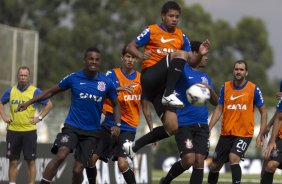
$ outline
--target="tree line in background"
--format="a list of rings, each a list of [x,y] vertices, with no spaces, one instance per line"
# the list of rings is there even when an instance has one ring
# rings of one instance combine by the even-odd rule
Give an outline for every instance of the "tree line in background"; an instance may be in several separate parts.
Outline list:
[[[124,45],[132,40],[148,25],[161,22],[160,13],[164,0],[155,1],[147,0],[139,1],[125,0],[54,0],[50,1],[46,0],[37,1],[31,0],[20,1],[16,0],[4,0],[0,2],[0,23],[16,27],[37,30],[40,38],[38,64],[38,86],[43,89],[48,88],[59,82],[60,79],[70,73],[81,69],[83,64],[83,56],[84,50],[90,46],[96,46],[101,50],[103,59],[100,71],[104,72],[111,68],[120,66],[120,60],[121,50]],[[260,19],[249,17],[244,17],[234,26],[223,20],[213,21],[211,15],[204,10],[200,4],[195,4],[191,6],[185,5],[183,1],[179,0],[178,2],[182,7],[182,12],[181,21],[179,25],[190,40],[203,40],[207,38],[211,41],[212,47],[208,55],[209,59],[209,63],[206,71],[211,77],[213,81],[214,87],[218,93],[224,81],[232,79],[232,71],[233,63],[239,59],[244,59],[248,62],[249,68],[249,80],[259,85],[262,90],[268,104],[272,105],[276,103],[273,97],[274,93],[278,90],[278,80],[270,82],[267,76],[267,71],[273,63],[273,53],[268,41],[268,34],[264,22]],[[58,95],[57,100],[67,101],[70,96],[62,96]],[[136,67],[140,70],[140,64]]]

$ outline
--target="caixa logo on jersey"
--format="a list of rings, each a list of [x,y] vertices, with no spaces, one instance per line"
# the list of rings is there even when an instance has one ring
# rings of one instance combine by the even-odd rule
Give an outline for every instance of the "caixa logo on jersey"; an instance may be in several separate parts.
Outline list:
[[[227,107],[228,110],[247,110],[247,105],[245,104],[229,104]]]
[[[11,103],[14,104],[18,105],[24,103],[26,101],[18,100],[11,100]]]
[[[103,98],[102,97],[91,94],[85,93],[81,93],[79,94],[80,98],[85,99],[87,98],[97,102],[101,102]]]
[[[176,49],[172,48],[158,48],[157,51],[158,54],[163,54],[172,53],[176,51]]]

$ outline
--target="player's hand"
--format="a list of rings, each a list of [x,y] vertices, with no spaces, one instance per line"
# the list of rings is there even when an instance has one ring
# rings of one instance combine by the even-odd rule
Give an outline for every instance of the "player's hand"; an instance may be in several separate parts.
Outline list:
[[[277,92],[275,96],[279,101],[282,97],[282,92],[278,92],[278,94]]]
[[[17,109],[14,110],[14,112],[20,112],[26,110],[28,106],[26,103],[21,103],[23,104],[19,104],[17,108]]]
[[[210,91],[211,93],[211,88],[208,84],[203,82],[199,82],[199,84],[201,84],[208,88]]]
[[[151,56],[151,51],[145,51],[143,54],[143,55],[141,59],[144,60],[149,59]]]
[[[126,92],[132,93],[134,88],[138,85],[136,84],[129,84],[127,85],[126,85],[119,87],[119,90],[124,91],[128,91]]]
[[[256,139],[256,147],[259,148],[263,146],[264,136],[265,135],[259,134]]]
[[[30,120],[31,124],[35,125],[40,121],[38,117],[31,117]]]
[[[4,122],[8,124],[12,123],[13,121],[11,117],[10,116],[7,116],[3,117]]]
[[[119,136],[120,132],[120,127],[116,126],[112,126],[114,127],[111,127],[111,134],[114,136]]]
[[[268,146],[267,147],[264,151],[264,157],[265,159],[269,159],[269,158],[271,154],[272,150],[276,150],[276,143],[274,142],[269,142]]]
[[[267,126],[266,127],[262,135],[264,136],[264,138],[268,137],[269,132],[271,128],[272,127]]]
[[[210,47],[210,43],[208,39],[207,39],[203,42],[202,43],[200,46],[199,51],[201,55],[206,55],[207,54]]]

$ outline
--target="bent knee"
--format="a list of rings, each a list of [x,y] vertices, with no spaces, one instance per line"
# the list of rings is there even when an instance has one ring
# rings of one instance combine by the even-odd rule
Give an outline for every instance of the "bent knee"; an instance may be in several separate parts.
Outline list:
[[[128,163],[126,162],[119,162],[118,165],[118,167],[121,172],[125,172],[129,167]]]
[[[171,135],[175,135],[178,129],[178,126],[173,126],[166,128],[167,133],[171,136]]]
[[[266,164],[265,171],[272,173],[274,173],[277,168],[279,165],[279,163],[275,161],[270,161]]]
[[[73,174],[75,175],[79,175],[83,173],[83,169],[85,168],[82,167],[74,167],[73,170]]]
[[[186,154],[185,156],[180,159],[182,159],[181,163],[183,167],[184,168],[189,169],[189,167],[195,164],[195,156],[192,155],[194,154]]]
[[[67,156],[69,154],[65,152],[59,152],[55,155],[54,159],[59,162],[63,162]]]
[[[238,164],[239,163],[241,159],[240,156],[237,155],[233,153],[230,153],[229,156],[229,160],[230,164]]]
[[[210,171],[213,172],[219,172],[223,164],[216,163],[212,162],[209,166]]]

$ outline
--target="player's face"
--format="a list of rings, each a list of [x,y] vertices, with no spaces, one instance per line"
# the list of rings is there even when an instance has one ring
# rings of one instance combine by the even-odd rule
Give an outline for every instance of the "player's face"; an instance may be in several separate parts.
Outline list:
[[[239,63],[235,64],[233,71],[234,80],[240,81],[244,80],[248,73],[246,70],[246,67],[244,63]]]
[[[29,81],[29,75],[30,77],[29,72],[27,69],[20,69],[18,73],[18,82],[20,86],[25,86],[27,85]]]
[[[85,67],[86,71],[90,72],[94,72],[98,71],[101,60],[101,56],[100,53],[94,52],[95,51],[91,51],[87,53],[85,59],[84,64],[85,62]]]
[[[136,62],[136,57],[135,57],[132,55],[128,53],[127,53],[123,55],[121,59],[122,59],[123,65],[126,69],[133,69]]]
[[[201,61],[202,62],[200,62],[198,67],[201,68],[205,68],[206,67],[208,62],[208,58],[207,55],[203,55]]]
[[[177,10],[170,9],[167,13],[162,15],[163,26],[168,30],[174,30],[178,23],[180,18],[180,12]]]

